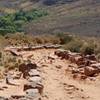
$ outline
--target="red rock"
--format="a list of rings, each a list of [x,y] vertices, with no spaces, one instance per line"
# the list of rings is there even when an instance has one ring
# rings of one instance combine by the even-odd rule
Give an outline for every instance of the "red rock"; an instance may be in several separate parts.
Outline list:
[[[99,72],[98,69],[91,67],[88,66],[84,68],[84,74],[87,76],[93,76]]]
[[[87,59],[96,61],[97,60],[95,54],[91,54],[93,55],[86,55],[85,58],[87,58]]]

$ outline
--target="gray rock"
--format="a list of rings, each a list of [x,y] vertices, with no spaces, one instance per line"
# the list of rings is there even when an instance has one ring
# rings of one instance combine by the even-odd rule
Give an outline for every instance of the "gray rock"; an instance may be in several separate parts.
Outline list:
[[[30,97],[34,96],[33,97],[37,95],[38,93],[39,95],[39,93],[38,89],[29,89],[25,91],[27,95],[32,96]]]
[[[8,75],[6,78],[6,84],[11,85],[18,86],[19,85],[12,77]]]
[[[29,77],[28,81],[30,82],[41,83],[42,82],[42,78],[38,76],[33,76],[35,77]]]
[[[27,90],[26,91],[26,97],[34,100],[39,100],[40,96],[38,89],[29,89]]]
[[[39,70],[38,72],[36,69],[31,69],[28,74],[30,74],[28,75],[32,77],[35,76],[40,76]]]
[[[43,91],[43,87],[44,88],[42,84],[38,84],[34,82],[28,82],[28,83],[24,85],[24,91],[25,91],[29,89],[38,89],[38,90],[41,95]]]

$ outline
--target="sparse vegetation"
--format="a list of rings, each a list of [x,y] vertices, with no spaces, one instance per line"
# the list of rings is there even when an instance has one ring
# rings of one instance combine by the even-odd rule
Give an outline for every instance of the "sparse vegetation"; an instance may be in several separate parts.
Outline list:
[[[83,42],[82,41],[78,39],[74,39],[74,40],[70,42],[67,44],[65,44],[65,48],[68,49],[73,52],[80,52],[81,47],[83,46]]]

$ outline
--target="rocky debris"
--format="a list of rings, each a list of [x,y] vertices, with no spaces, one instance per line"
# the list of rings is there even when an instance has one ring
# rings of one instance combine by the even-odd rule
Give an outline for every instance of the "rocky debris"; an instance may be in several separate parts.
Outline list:
[[[38,100],[40,99],[39,95],[42,94],[43,88],[42,81],[42,77],[41,79],[39,71],[37,71],[37,65],[35,64],[27,64],[26,67],[27,65],[27,70],[24,72],[27,72],[27,75],[28,79],[27,77],[28,83],[27,82],[24,86],[24,90],[22,91],[25,91],[28,97],[32,97],[30,98],[34,97],[34,99],[35,99],[35,95],[37,99],[35,100]]]
[[[85,80],[85,78],[94,76],[98,74],[99,72],[100,74],[100,63],[98,63],[98,61],[95,55],[96,54],[89,55],[85,55],[78,53],[74,53],[66,50],[62,50],[58,49],[59,50],[55,51],[55,55],[56,55],[62,59],[65,59],[70,61],[70,62],[74,64],[75,65],[69,65],[66,71],[68,70],[72,72],[73,76],[78,77],[76,76],[80,77],[79,76],[83,79],[84,78]]]
[[[4,49],[7,53],[7,51],[12,53],[14,56],[21,56],[20,51],[32,51],[40,49],[45,49],[43,48],[48,49],[57,49],[61,47],[61,45],[55,44],[56,45],[50,44],[46,44],[44,45],[40,45],[30,46],[32,45],[24,46],[13,47],[11,46],[7,47]]]
[[[73,53],[69,51],[63,50],[59,51],[61,50],[55,52],[56,55],[59,55],[59,57],[53,54],[55,50],[50,47],[51,48],[50,50],[46,48],[42,50],[39,49],[38,53],[35,47],[34,50],[34,52],[30,51],[23,51],[20,49],[18,49],[18,53],[22,53],[22,57],[28,59],[26,58],[30,58],[31,62],[33,62],[33,63],[24,63],[20,65],[18,71],[10,72],[12,78],[10,79],[9,77],[9,80],[13,83],[18,81],[20,84],[20,86],[16,86],[17,83],[15,83],[15,85],[4,84],[0,84],[2,90],[0,90],[0,95],[6,97],[6,96],[10,96],[10,98],[6,98],[9,100],[42,100],[40,99],[46,100],[50,99],[53,100],[57,100],[62,99],[60,100],[70,99],[74,99],[78,100],[85,99],[84,97],[86,96],[82,95],[81,94],[82,98],[80,96],[81,92],[80,88],[85,86],[87,86],[80,83],[82,82],[79,81],[77,82],[72,79],[71,80],[69,76],[65,77],[66,72],[63,72],[69,68],[68,75],[72,75],[73,77],[79,79],[77,78],[85,79],[87,78],[93,80],[92,78],[96,78],[94,77],[90,77],[97,75],[97,72],[95,72],[95,69],[99,69],[99,64],[97,64],[97,60],[94,60],[94,58],[90,58],[89,56],[85,57],[87,55],[83,55],[78,53]],[[34,68],[33,66],[34,62],[37,63],[37,64],[42,67],[39,67],[36,65]],[[88,87],[83,88],[85,92],[87,91],[89,90],[87,88]],[[42,79],[45,86],[45,89],[44,87],[41,81],[42,81]],[[89,91],[93,90],[90,85],[89,89],[90,89]],[[32,49],[30,46],[29,50],[33,50]],[[50,63],[50,61],[53,61],[53,63]],[[43,77],[41,80],[41,74]],[[65,83],[63,87],[62,83]],[[91,68],[93,68],[92,71],[91,70],[90,72]],[[94,95],[91,97],[95,97],[95,95]],[[88,90],[85,91],[85,88]],[[83,93],[86,94],[87,96],[87,93]],[[26,50],[28,50],[29,49],[25,49]],[[39,72],[42,72],[42,75],[41,73]],[[89,73],[93,72],[92,73],[92,74]],[[23,76],[23,77],[20,76],[24,75]],[[88,93],[91,94],[91,93],[92,92]],[[2,99],[5,100],[5,98]],[[87,68],[89,67],[90,69]],[[44,94],[43,92],[44,89]],[[49,75],[49,79],[48,77]],[[77,87],[76,85],[77,83]]]
[[[14,90],[14,94],[12,93],[9,94],[10,93],[6,93],[10,95],[8,96],[10,97],[4,98],[5,97],[0,97],[0,100],[41,100],[41,95],[43,91],[42,79],[40,75],[40,73],[37,68],[38,67],[37,65],[33,63],[29,63],[25,64],[24,63],[20,65],[19,66],[17,70],[15,69],[8,70],[7,73],[5,70],[4,76],[5,74],[4,78],[5,77],[4,81],[1,81],[0,84],[3,84],[3,86],[1,86],[1,88],[2,90],[0,90],[0,92],[3,91],[2,92],[4,91],[5,92],[9,90],[9,88],[16,89],[18,93],[17,87],[18,89],[20,86],[21,90],[21,94],[19,94],[17,95]],[[23,77],[21,77],[22,75],[23,73]]]

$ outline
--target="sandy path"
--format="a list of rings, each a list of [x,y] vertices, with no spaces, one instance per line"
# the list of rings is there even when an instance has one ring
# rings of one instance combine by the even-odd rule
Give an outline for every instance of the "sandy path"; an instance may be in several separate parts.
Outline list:
[[[45,85],[44,90],[44,96],[45,96],[43,100],[66,100],[67,96],[65,93],[65,92],[62,86],[61,85],[61,77],[58,72],[59,71],[55,71],[57,70],[51,67],[54,67],[50,65],[50,66],[47,67],[49,68],[44,68],[46,74],[44,76],[45,80],[44,78],[44,87]]]
[[[40,61],[41,71],[43,79],[44,88],[43,99],[41,100],[99,100],[100,96],[100,81],[95,82],[81,81],[77,80],[79,81],[72,79],[68,74],[68,77],[65,73],[65,70],[67,67],[69,63],[69,62],[61,60],[60,59],[55,57],[56,56],[52,53],[55,51],[41,51],[40,53],[36,52],[36,55],[35,54],[34,52],[34,56],[37,58],[43,59],[41,60]],[[50,60],[47,60],[47,56],[51,56],[57,59],[53,60],[52,64],[51,62],[50,64],[49,61]],[[36,57],[37,56],[38,54],[38,57]],[[45,58],[45,62],[44,60]]]
[[[23,52],[20,53],[24,54],[23,57],[26,61],[30,55],[33,55],[31,59],[32,62],[37,64],[39,67],[41,72],[41,76],[43,79],[44,90],[43,91],[43,96],[42,100],[100,100],[100,79],[98,76],[98,80],[94,82],[88,81],[84,81],[76,80],[72,79],[68,73],[66,74],[65,70],[68,66],[69,62],[67,61],[61,60],[57,57],[54,55],[54,51],[56,50],[52,50],[48,49],[49,50],[42,49],[44,50],[40,50]],[[55,59],[52,60],[47,58],[50,57]]]

